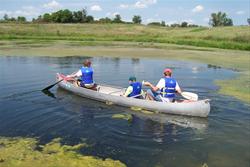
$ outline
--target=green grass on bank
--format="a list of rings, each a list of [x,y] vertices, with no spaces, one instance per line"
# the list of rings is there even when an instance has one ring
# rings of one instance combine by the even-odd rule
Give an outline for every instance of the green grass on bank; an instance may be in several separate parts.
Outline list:
[[[138,25],[116,24],[24,24],[2,23],[0,26],[0,40],[32,39],[33,40],[59,40],[82,41],[90,41],[94,42],[103,41],[110,42],[114,41],[133,42],[142,42],[167,43],[182,45],[189,45],[193,46],[217,48],[240,50],[250,50],[250,30],[248,26],[229,27],[207,28],[203,27],[193,28],[176,28],[166,27],[150,26]]]

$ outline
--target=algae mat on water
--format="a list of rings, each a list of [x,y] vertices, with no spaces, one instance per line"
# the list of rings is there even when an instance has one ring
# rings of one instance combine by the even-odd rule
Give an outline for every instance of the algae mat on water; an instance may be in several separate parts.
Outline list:
[[[38,141],[33,138],[10,138],[0,137],[0,166],[3,167],[7,166],[16,167],[34,167],[32,166],[41,167],[100,167],[125,167],[125,165],[119,161],[116,161],[108,158],[104,160],[91,156],[85,156],[78,153],[77,151],[85,146],[85,144],[80,144],[72,146],[66,145],[60,145],[60,139],[58,138],[45,145],[38,145]]]

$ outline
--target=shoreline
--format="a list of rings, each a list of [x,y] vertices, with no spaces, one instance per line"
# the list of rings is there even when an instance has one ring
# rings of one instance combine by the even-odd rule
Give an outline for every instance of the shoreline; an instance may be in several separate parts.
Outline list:
[[[216,66],[236,71],[238,72],[239,76],[235,78],[227,80],[216,80],[215,84],[221,88],[217,91],[222,94],[232,96],[249,104],[250,104],[249,79],[250,69],[249,65],[250,59],[250,51],[229,50],[212,48],[205,48],[172,44],[150,43],[126,42],[113,42],[109,43],[101,42],[85,43],[87,42],[61,41],[37,41],[37,43],[33,43],[33,41],[27,40],[16,40],[6,41],[0,40],[0,56],[49,56],[54,57],[77,56],[91,56],[96,57],[100,56],[107,57],[139,58],[166,59],[187,61],[194,62],[204,63],[209,65]],[[239,89],[239,84],[242,89]]]

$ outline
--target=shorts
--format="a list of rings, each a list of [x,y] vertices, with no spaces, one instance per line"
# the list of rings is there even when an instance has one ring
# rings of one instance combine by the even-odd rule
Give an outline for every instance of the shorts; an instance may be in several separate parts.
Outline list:
[[[174,102],[174,98],[165,98],[161,96],[160,91],[155,92],[150,89],[148,89],[147,91],[147,95],[148,94],[153,97],[155,101],[171,102]]]
[[[150,89],[148,89],[147,92],[147,94],[153,97],[155,101],[162,101],[160,93],[160,91],[155,92]]]
[[[85,84],[82,82],[80,82],[80,86],[86,88],[91,88],[95,86],[95,83],[89,84]]]

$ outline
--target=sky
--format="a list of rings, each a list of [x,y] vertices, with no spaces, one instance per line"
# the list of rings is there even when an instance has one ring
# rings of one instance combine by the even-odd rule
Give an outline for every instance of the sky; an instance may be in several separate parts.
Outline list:
[[[124,21],[131,21],[134,15],[140,15],[142,19],[142,23],[146,24],[150,22],[158,22],[165,21],[166,24],[180,23],[184,21],[188,22],[189,24],[208,25],[209,20],[211,13],[221,11],[227,13],[228,17],[232,18],[234,25],[247,25],[247,18],[250,18],[250,0],[0,0],[0,19],[6,14],[11,17],[24,16],[29,20],[45,13],[49,13],[57,11],[61,9],[69,9],[73,11],[80,10],[83,8],[87,8],[88,14],[94,16],[95,19],[106,17],[112,18],[119,13]]]

